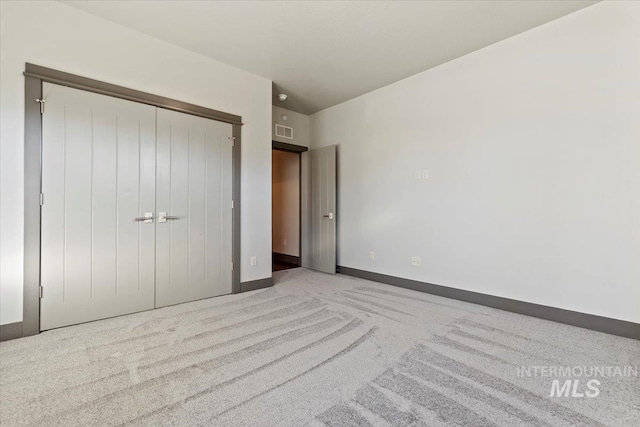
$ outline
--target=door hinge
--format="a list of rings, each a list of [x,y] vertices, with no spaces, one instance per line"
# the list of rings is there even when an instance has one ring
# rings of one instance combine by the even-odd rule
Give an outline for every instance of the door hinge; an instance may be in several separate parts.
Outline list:
[[[39,196],[39,202],[40,206],[43,206],[44,202],[44,198],[43,193],[40,193]]]
[[[234,265],[232,261],[231,263],[231,271],[235,270],[234,269]]]
[[[43,99],[38,98],[37,100],[36,98],[36,102],[40,103],[40,114],[44,114],[44,106],[45,100]]]
[[[234,202],[232,199],[231,204],[231,209],[234,209]]]
[[[43,288],[41,285],[39,288],[39,298],[42,299],[43,297]]]

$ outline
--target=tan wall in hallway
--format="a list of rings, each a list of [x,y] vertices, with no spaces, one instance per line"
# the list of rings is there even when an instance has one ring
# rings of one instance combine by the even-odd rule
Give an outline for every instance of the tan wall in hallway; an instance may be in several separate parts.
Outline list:
[[[300,256],[299,248],[300,234],[300,185],[299,176],[300,154],[273,150],[272,163],[272,210],[273,226],[272,230],[273,240],[273,252],[296,256]]]

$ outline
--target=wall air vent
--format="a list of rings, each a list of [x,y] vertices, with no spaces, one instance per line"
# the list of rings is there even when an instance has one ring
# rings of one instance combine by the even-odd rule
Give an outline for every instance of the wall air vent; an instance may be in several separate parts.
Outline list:
[[[275,128],[275,133],[276,137],[279,137],[289,139],[293,139],[293,128],[291,127],[284,126],[276,123]]]

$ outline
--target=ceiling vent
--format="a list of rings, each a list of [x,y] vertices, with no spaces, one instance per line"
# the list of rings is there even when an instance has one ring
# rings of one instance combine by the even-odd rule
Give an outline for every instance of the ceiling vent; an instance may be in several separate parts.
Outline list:
[[[293,128],[291,127],[284,126],[276,123],[275,128],[275,133],[276,137],[279,137],[293,140]]]

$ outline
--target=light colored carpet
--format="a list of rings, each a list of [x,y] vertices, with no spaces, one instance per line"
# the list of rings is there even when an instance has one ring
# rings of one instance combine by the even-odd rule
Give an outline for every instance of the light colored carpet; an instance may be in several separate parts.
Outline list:
[[[207,426],[391,425],[395,426],[482,425],[599,425],[640,426],[640,389],[637,377],[600,378],[599,396],[593,398],[549,397],[553,377],[518,377],[518,366],[640,366],[640,342],[345,276],[331,276],[298,268],[276,273],[276,287],[244,294],[221,297],[46,332],[32,337],[0,344],[0,423],[4,427],[17,425],[60,426],[160,425]]]

